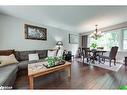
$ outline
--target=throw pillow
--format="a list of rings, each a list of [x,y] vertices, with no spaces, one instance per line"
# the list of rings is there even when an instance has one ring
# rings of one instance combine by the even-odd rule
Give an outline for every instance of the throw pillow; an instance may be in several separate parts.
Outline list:
[[[48,57],[55,57],[56,55],[56,50],[48,50]]]
[[[18,62],[15,57],[14,54],[12,54],[8,56],[0,56],[0,62],[1,62],[0,66],[8,65],[11,64],[18,63]]]
[[[35,54],[29,54],[29,61],[35,60],[39,60],[39,57],[37,53]]]

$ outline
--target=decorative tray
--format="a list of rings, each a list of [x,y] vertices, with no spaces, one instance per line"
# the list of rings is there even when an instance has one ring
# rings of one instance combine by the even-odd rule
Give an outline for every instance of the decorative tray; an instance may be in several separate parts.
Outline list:
[[[57,64],[49,67],[48,64],[43,64],[46,68],[50,68],[54,67],[65,64],[65,61],[61,61],[63,62],[60,62]]]

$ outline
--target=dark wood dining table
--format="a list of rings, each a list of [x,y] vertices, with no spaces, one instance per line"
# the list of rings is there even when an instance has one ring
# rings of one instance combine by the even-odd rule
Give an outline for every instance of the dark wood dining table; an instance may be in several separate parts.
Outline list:
[[[94,63],[97,59],[97,56],[99,56],[99,54],[104,55],[102,54],[108,51],[102,50],[92,49],[94,50],[87,50],[87,52],[92,53],[94,54],[90,56],[92,57],[91,58],[93,61]]]

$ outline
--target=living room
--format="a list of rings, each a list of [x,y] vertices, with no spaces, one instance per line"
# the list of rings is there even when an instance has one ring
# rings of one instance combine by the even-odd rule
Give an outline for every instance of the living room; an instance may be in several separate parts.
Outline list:
[[[126,31],[127,24],[126,20],[127,14],[127,6],[0,6],[0,63],[0,83],[1,89],[122,89],[126,87],[127,81],[126,70],[127,64],[126,41],[127,29]],[[89,52],[87,57],[86,52]],[[102,60],[106,63],[101,63]],[[87,47],[89,50],[85,51]],[[56,62],[50,62],[56,60]],[[62,11],[67,10],[64,12]],[[102,47],[104,48],[97,48]],[[107,59],[107,61],[104,60]]]
[[[55,27],[48,26],[44,25],[46,23],[44,23],[45,21],[44,20],[42,24],[37,24],[38,22],[31,21],[24,19],[18,17],[5,14],[0,14],[1,32],[0,36],[1,40],[1,45],[0,50],[1,56],[6,54],[8,55],[15,52],[17,54],[17,58],[21,61],[29,60],[28,59],[29,53],[32,54],[36,53],[40,54],[41,58],[45,57],[46,59],[47,54],[47,50],[57,49],[58,48],[56,44],[58,41],[62,41],[63,45],[64,46],[60,47],[65,49],[63,50],[72,51],[73,54],[75,54],[77,49],[78,49],[79,45],[77,44],[70,44],[69,41],[69,34],[79,35],[78,34],[78,33]],[[24,37],[26,37],[25,26],[28,25],[29,25],[33,27],[35,26],[43,28],[46,28],[46,40],[27,39]],[[18,65],[21,66],[17,68],[20,68],[22,70],[26,69],[27,71],[27,62],[26,65],[23,61],[22,65]],[[33,7],[26,6],[26,10],[28,7],[32,9],[31,11],[35,8],[36,12],[39,8],[41,9],[43,8],[36,6],[38,7]],[[1,13],[4,9],[2,8],[6,8],[8,7],[8,10],[10,6],[2,6],[1,9]],[[14,9],[15,9],[19,8],[17,6],[13,6],[11,7],[14,13]],[[34,16],[39,14],[32,15],[34,14],[30,14],[34,17],[36,17],[38,18],[32,19],[34,20],[39,18],[37,17],[39,16]],[[36,20],[40,23],[42,21],[40,20]],[[48,6],[44,8],[44,9],[49,7]],[[25,14],[29,12],[25,12],[25,13],[22,14]],[[2,83],[4,81],[1,81],[1,85]],[[18,13],[15,10],[16,14]],[[22,51],[23,52],[18,52],[18,51]],[[23,89],[24,88],[26,88],[24,85]],[[28,90],[30,88],[28,87],[27,87]],[[26,11],[30,11],[29,9]],[[24,6],[23,7],[20,8],[24,8]],[[22,11],[24,12],[24,9]],[[48,22],[49,21],[45,22],[48,23]],[[78,37],[77,40],[79,40]],[[23,84],[22,81],[21,84]],[[63,40],[66,39],[68,40]],[[9,28],[9,32],[8,30]],[[22,55],[22,59],[21,57]],[[26,81],[25,79],[24,81]],[[22,87],[20,88],[22,89]],[[19,15],[20,17],[20,14]],[[27,76],[27,73],[26,74]]]

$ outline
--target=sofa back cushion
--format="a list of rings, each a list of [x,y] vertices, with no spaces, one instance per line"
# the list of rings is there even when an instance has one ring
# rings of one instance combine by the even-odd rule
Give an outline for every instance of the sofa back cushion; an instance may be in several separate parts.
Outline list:
[[[48,57],[47,56],[47,54],[48,50],[36,50],[37,55],[38,53],[39,59],[41,59]]]
[[[32,54],[34,54],[36,52],[33,50],[29,51],[17,51],[16,50],[15,55],[18,61],[22,61],[29,60],[29,56],[27,55]]]
[[[22,61],[29,60],[29,54],[33,54],[37,53],[39,57],[39,59],[46,58],[47,56],[47,50],[32,50],[28,51],[15,51],[15,55],[18,61]]]
[[[0,50],[0,55],[5,56],[12,55],[10,54],[15,54],[15,50]]]

